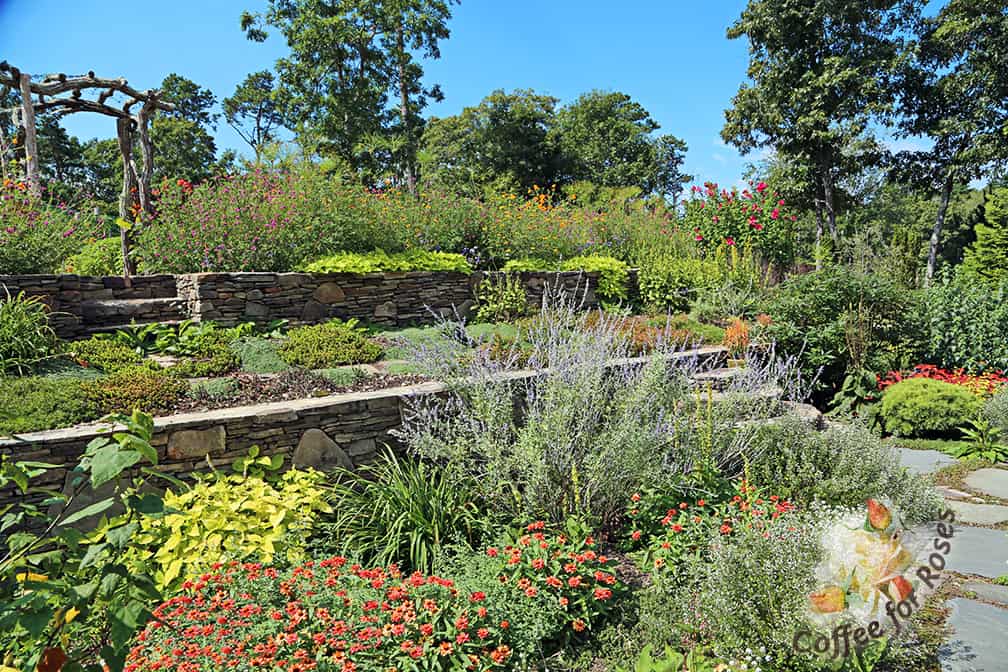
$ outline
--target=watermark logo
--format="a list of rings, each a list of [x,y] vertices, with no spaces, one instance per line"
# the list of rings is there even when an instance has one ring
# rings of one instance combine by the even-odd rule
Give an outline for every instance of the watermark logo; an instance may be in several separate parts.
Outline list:
[[[888,505],[876,500],[868,500],[865,511],[851,514],[837,520],[824,531],[822,541],[825,552],[824,558],[817,570],[818,589],[808,596],[808,628],[796,630],[792,644],[796,652],[837,659],[855,655],[872,646],[877,641],[901,630],[930,593],[939,586],[954,532],[952,510],[942,511],[931,540],[921,540],[904,527]]]

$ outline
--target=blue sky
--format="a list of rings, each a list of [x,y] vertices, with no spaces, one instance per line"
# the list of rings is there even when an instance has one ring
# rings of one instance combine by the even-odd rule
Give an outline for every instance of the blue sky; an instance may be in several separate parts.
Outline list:
[[[454,9],[450,39],[442,43],[442,59],[426,64],[428,81],[441,83],[446,100],[429,108],[427,113],[445,116],[474,104],[493,89],[531,88],[567,101],[592,88],[623,91],[645,106],[666,131],[687,140],[687,170],[697,177],[732,184],[740,178],[747,160],[719,141],[724,110],[746,73],[747,43],[725,39],[725,30],[744,8],[744,0],[717,0],[699,5],[678,0],[631,0],[621,3],[597,0],[538,2],[531,0],[466,0]],[[0,58],[34,74],[62,71],[72,75],[92,70],[102,76],[124,76],[137,88],[155,87],[169,72],[177,72],[214,91],[219,99],[228,96],[248,72],[268,68],[286,50],[282,40],[273,35],[264,45],[248,42],[239,29],[239,14],[266,6],[261,0],[176,0],[169,2],[110,0],[0,0]],[[80,138],[113,136],[113,121],[97,115],[73,115],[65,125]],[[222,122],[217,130],[218,145],[248,152],[242,140]],[[46,36],[34,26],[67,26]]]

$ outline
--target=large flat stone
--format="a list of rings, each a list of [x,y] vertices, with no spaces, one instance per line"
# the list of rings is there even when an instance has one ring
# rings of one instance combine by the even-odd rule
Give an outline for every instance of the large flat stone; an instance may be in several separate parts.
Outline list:
[[[993,468],[984,468],[976,471],[968,475],[964,480],[966,484],[973,489],[994,497],[1001,499],[1008,500],[1008,470]]]
[[[1004,637],[1008,629],[1008,610],[963,598],[957,598],[947,602],[951,609],[948,624],[953,632],[948,641],[938,649],[942,672],[1000,672],[1005,670],[1008,659],[1008,637]]]
[[[994,579],[1008,572],[1008,533],[999,530],[971,527],[955,522],[953,536],[950,540],[951,550],[946,559],[946,566],[948,570],[966,574],[975,574]],[[915,531],[926,539],[930,539],[936,536],[936,526],[932,524],[916,527]]]
[[[208,429],[200,430],[193,429],[176,431],[169,435],[167,452],[170,459],[177,460],[200,458],[225,452],[226,446],[226,431],[224,426],[220,425]]]
[[[963,590],[975,593],[978,597],[989,601],[998,603],[1008,608],[1008,586],[975,582],[971,582],[963,585]]]
[[[917,450],[900,447],[899,449],[901,464],[906,467],[911,472],[922,474],[928,474],[933,473],[945,466],[957,462],[954,458],[941,452],[933,450]]]
[[[959,522],[977,525],[994,525],[1008,521],[1008,506],[972,503],[963,501],[947,501],[948,505],[956,514],[956,518]]]
[[[353,463],[342,449],[323,430],[312,428],[304,432],[294,452],[293,459],[294,466],[303,468],[308,467],[323,471],[331,471],[337,468],[353,470]]]

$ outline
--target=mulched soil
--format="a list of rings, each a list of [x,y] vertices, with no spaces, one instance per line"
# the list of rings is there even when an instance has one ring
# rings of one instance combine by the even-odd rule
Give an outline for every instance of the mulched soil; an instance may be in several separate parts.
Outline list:
[[[349,385],[341,385],[320,375],[300,370],[292,370],[275,375],[261,375],[242,373],[233,374],[224,379],[233,381],[234,389],[221,396],[201,395],[197,398],[187,397],[182,399],[170,409],[165,409],[173,413],[197,412],[216,409],[265,403],[327,396],[338,393],[371,391],[426,382],[425,378],[418,375],[404,375],[382,374],[359,378]]]

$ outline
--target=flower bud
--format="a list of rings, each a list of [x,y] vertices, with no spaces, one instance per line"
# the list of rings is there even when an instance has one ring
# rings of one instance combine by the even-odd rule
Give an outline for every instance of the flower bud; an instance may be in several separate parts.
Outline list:
[[[868,522],[871,528],[880,531],[887,529],[890,525],[892,521],[892,515],[890,511],[886,506],[874,499],[869,499],[867,502],[867,512]]]

